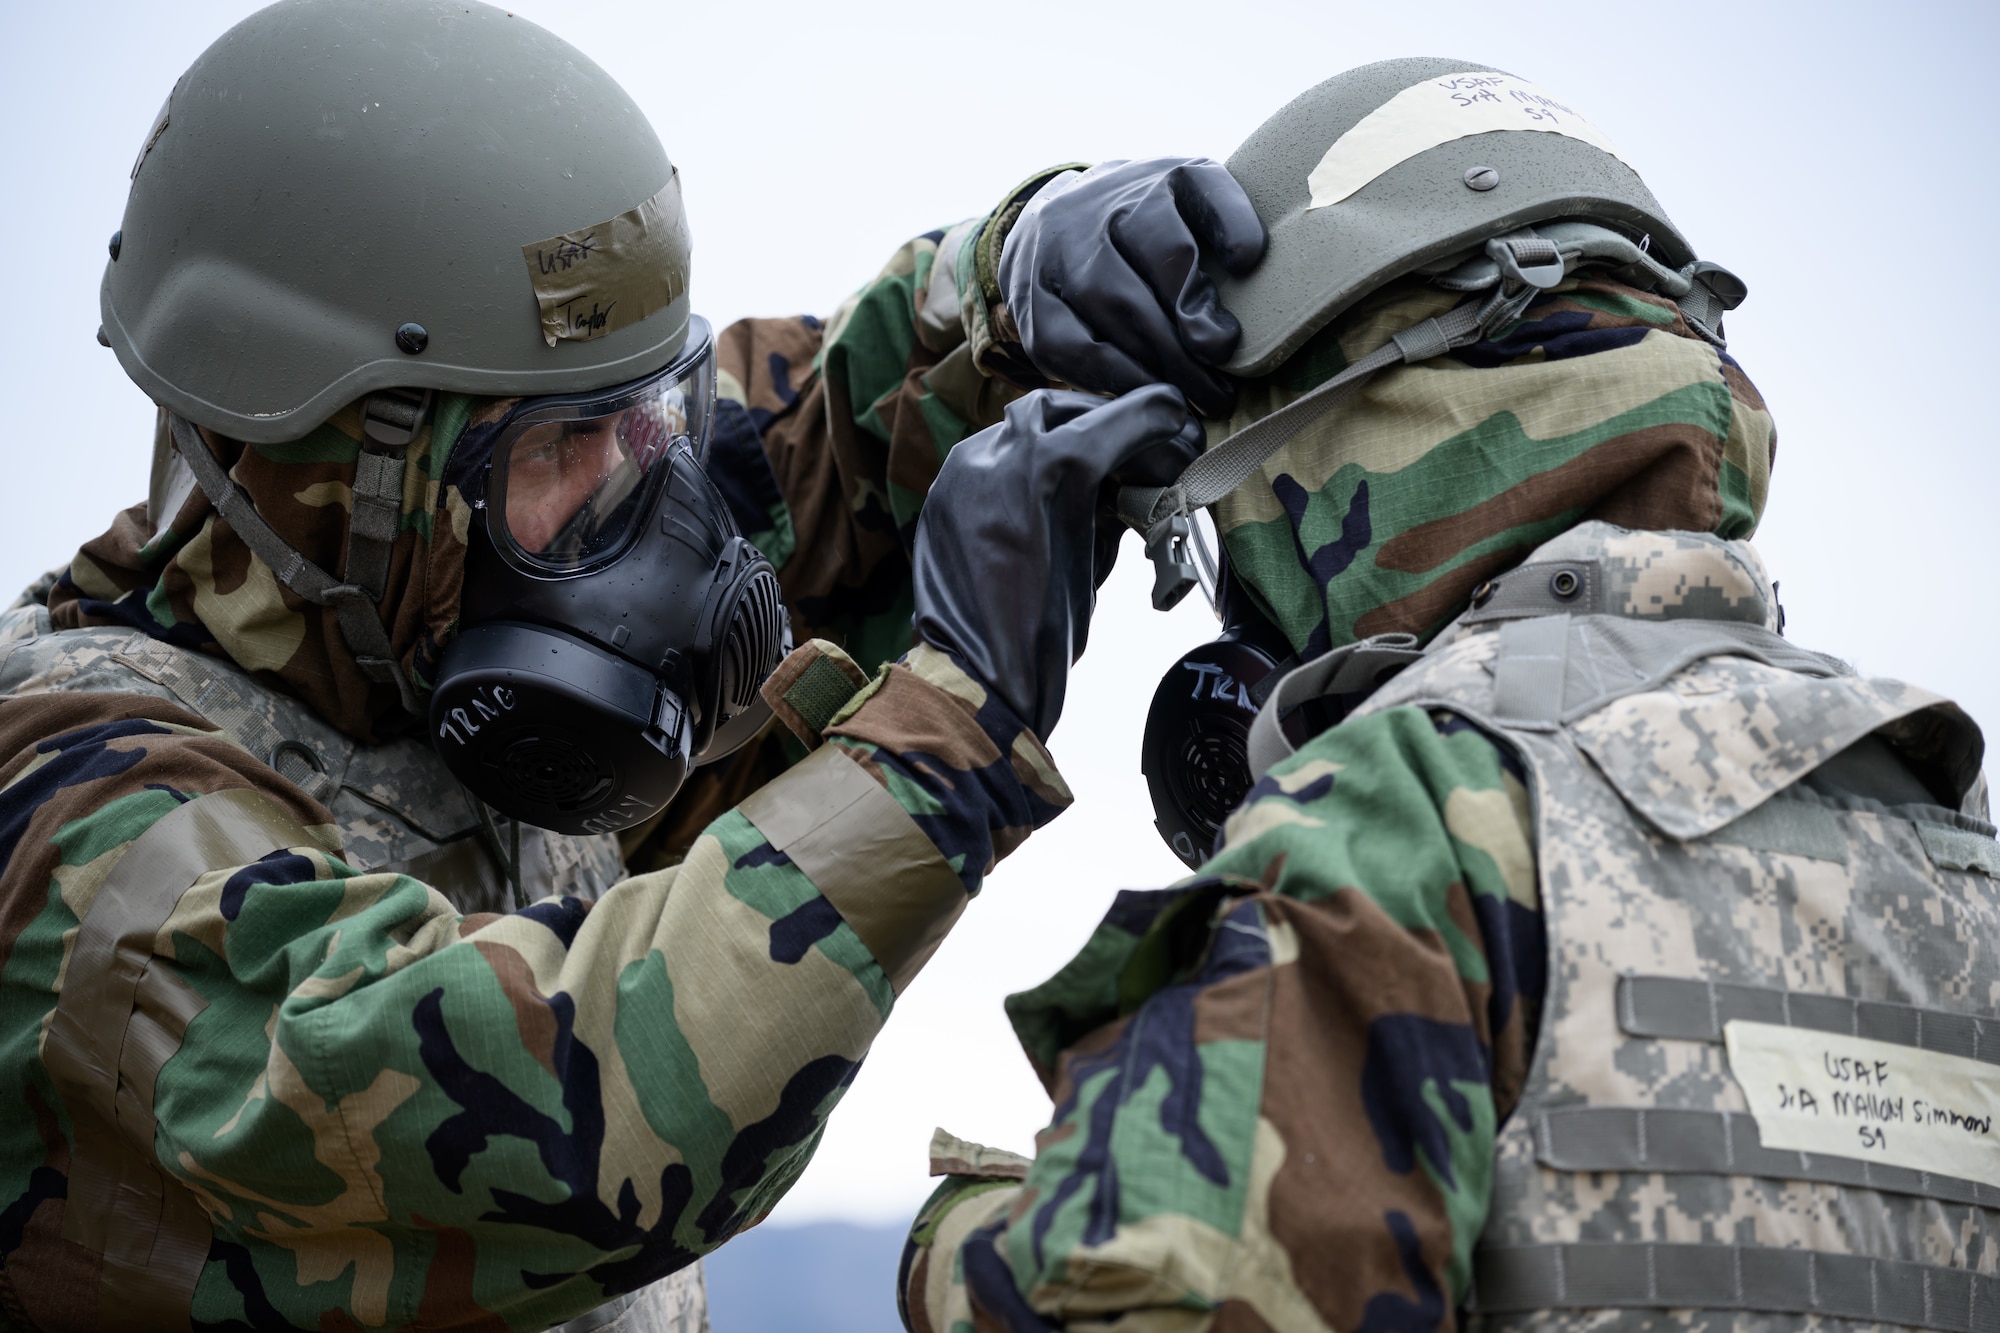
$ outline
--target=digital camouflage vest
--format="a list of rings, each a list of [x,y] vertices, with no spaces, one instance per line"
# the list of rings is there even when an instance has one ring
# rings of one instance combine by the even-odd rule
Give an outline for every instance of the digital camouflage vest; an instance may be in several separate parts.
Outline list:
[[[1528,771],[1548,942],[1548,988],[1528,1084],[1498,1143],[1491,1210],[1475,1258],[1471,1322],[1484,1328],[1847,1328],[1870,1323],[1966,1331],[2000,1327],[2000,916],[2000,851],[1987,818],[1979,732],[1954,704],[1894,681],[1870,680],[1781,639],[1772,590],[1748,546],[1690,534],[1631,533],[1593,522],[1570,532],[1476,593],[1473,608],[1427,655],[1366,701],[1363,713],[1409,704],[1462,714],[1514,749]]]

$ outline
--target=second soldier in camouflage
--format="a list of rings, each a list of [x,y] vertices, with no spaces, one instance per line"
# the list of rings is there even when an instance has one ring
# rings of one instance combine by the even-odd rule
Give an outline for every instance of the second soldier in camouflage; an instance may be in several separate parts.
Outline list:
[[[1519,110],[1553,104],[1543,89],[1465,62],[1409,59],[1341,74],[1277,114],[1229,163],[1272,232],[1266,266],[1222,290],[1244,333],[1224,365],[1245,375],[1217,447],[1403,334],[1419,351],[1284,437],[1215,508],[1233,572],[1293,651],[1332,679],[1348,655],[1395,646],[1406,666],[1364,698],[1326,699],[1339,722],[1280,740],[1198,874],[1166,891],[1123,893],[1075,961],[1007,1009],[1054,1107],[1032,1163],[939,1135],[932,1170],[945,1178],[913,1227],[899,1282],[906,1324],[918,1333],[1048,1330],[1260,1330],[1976,1328],[2000,1294],[1995,1175],[1975,1108],[1998,1092],[1992,1013],[2000,967],[1999,869],[1976,727],[1950,702],[1792,646],[1751,535],[1763,508],[1776,439],[1761,397],[1720,342],[1720,313],[1742,290],[1701,264],[1585,122],[1554,135]],[[1759,1069],[1853,1069],[1864,1051],[1901,1080],[1886,1100],[1821,1093],[1831,1131]],[[1451,346],[1419,330],[1484,292],[1516,303]],[[1032,303],[1058,294],[1031,265],[1008,289]],[[1036,362],[1060,374],[1066,355],[1028,337]],[[1060,229],[1059,198],[1029,228]]]

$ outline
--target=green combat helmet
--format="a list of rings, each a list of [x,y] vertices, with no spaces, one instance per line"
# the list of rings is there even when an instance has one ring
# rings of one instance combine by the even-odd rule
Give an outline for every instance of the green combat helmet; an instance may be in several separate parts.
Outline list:
[[[1354,301],[1386,283],[1527,225],[1557,219],[1589,219],[1642,244],[1658,264],[1677,270],[1695,259],[1694,251],[1634,170],[1585,118],[1539,86],[1482,65],[1453,59],[1409,58],[1378,62],[1336,75],[1296,98],[1255,130],[1226,162],[1271,235],[1265,261],[1242,278],[1218,277],[1223,304],[1243,322],[1243,340],[1225,369],[1242,376],[1263,375]]]
[[[460,0],[282,0],[232,28],[202,55],[177,83],[141,151],[102,287],[103,333],[132,380],[170,412],[247,443],[299,439],[346,404],[390,386],[509,396],[597,389],[660,369],[680,350],[688,329],[688,239],[676,172],[641,110],[607,73],[562,39],[500,9]]]
[[[1243,378],[1266,375],[1355,302],[1398,278],[1424,273],[1439,288],[1468,294],[1452,311],[1402,331],[1307,394],[1229,437],[1165,488],[1126,487],[1118,501],[1127,523],[1142,532],[1157,569],[1154,605],[1169,608],[1198,582],[1189,552],[1190,514],[1227,496],[1300,430],[1385,368],[1420,362],[1491,335],[1513,321],[1531,300],[1583,266],[1604,268],[1628,285],[1672,299],[1702,338],[1722,346],[1722,315],[1746,296],[1744,284],[1721,266],[1699,260],[1637,173],[1579,112],[1533,83],[1471,61],[1405,57],[1336,74],[1297,98],[1261,125],[1226,162],[1270,234],[1264,259],[1241,278],[1213,272],[1222,303],[1242,324],[1242,340],[1224,369]]]
[[[1252,133],[1226,164],[1269,234],[1262,261],[1239,276],[1211,271],[1221,302],[1241,323],[1241,339],[1226,369],[1242,378],[1233,415],[1208,424],[1212,447],[1167,487],[1124,487],[1117,504],[1155,562],[1154,605],[1168,608],[1201,580],[1213,585],[1224,635],[1184,656],[1156,691],[1142,758],[1163,837],[1194,867],[1250,784],[1248,720],[1286,667],[1313,658],[1344,671],[1335,693],[1361,691],[1406,662],[1494,576],[1586,514],[1641,527],[1709,529],[1734,538],[1754,527],[1769,469],[1770,420],[1748,379],[1722,355],[1722,314],[1744,298],[1743,283],[1697,254],[1632,167],[1571,105],[1518,77],[1461,59],[1397,59],[1341,73],[1293,100]],[[1207,552],[1193,514],[1211,508],[1227,567]],[[1556,366],[1545,359],[1557,325],[1579,335]],[[1630,349],[1623,357],[1588,356],[1576,346]]]
[[[177,82],[141,149],[101,290],[102,333],[133,381],[161,406],[177,456],[155,461],[155,477],[186,470],[249,549],[299,598],[337,611],[340,635],[369,680],[394,684],[406,713],[424,711],[378,613],[401,515],[408,452],[436,391],[493,397],[583,393],[631,381],[669,367],[690,339],[689,240],[677,173],[641,110],[608,74],[563,40],[496,7],[459,0],[280,0],[222,35]],[[231,479],[194,428],[258,446],[299,440],[349,404],[359,403],[362,445],[340,578],[300,553]]]

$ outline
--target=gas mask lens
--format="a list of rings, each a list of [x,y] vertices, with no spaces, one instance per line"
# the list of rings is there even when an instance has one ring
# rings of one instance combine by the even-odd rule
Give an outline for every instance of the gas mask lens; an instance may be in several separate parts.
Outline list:
[[[660,465],[678,442],[701,458],[711,421],[714,376],[706,325],[696,323],[688,352],[662,371],[640,382],[597,393],[531,400],[517,407],[503,422],[495,442],[488,500],[509,558],[541,573],[574,573],[616,558],[633,539],[667,470]]]

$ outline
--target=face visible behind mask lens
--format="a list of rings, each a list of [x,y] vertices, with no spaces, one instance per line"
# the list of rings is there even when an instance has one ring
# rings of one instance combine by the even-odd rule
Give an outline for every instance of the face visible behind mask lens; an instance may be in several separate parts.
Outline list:
[[[669,380],[628,406],[612,408],[600,416],[536,418],[552,409],[531,409],[525,418],[503,426],[503,434],[511,437],[494,465],[505,535],[516,557],[538,570],[561,574],[583,568],[616,551],[628,536],[647,497],[642,492],[676,442],[694,443],[687,411],[694,388]]]

